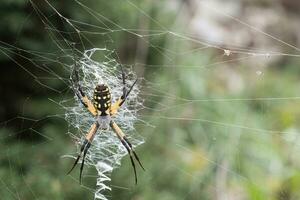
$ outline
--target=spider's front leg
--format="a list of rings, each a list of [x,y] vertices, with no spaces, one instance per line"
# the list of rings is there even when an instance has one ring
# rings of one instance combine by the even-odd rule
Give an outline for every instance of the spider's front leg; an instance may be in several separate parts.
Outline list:
[[[78,71],[76,63],[71,76],[72,87],[74,92],[80,101],[89,111],[93,116],[96,116],[97,114],[97,110],[94,106],[90,99],[86,96],[82,89],[80,84],[79,83],[79,76]]]
[[[80,183],[81,185],[81,181],[82,173],[84,165],[85,159],[87,152],[91,145],[92,140],[93,140],[96,133],[99,127],[99,125],[97,122],[93,124],[90,130],[86,136],[84,142],[83,140],[83,144],[81,146],[80,152],[72,167],[67,174],[72,173],[70,172],[74,169],[78,162],[82,154],[83,154],[82,163],[81,162],[80,173]]]
[[[112,116],[116,114],[118,111],[118,110],[123,104],[126,100],[128,96],[132,90],[134,86],[137,82],[138,79],[136,79],[129,89],[128,92],[126,88],[126,83],[125,74],[123,68],[124,67],[121,67],[122,73],[123,90],[123,93],[121,97],[111,106],[110,113]]]
[[[119,127],[113,120],[112,122],[111,120],[110,125],[113,130],[117,135],[123,145],[126,149],[130,157],[131,163],[133,167],[135,176],[135,182],[137,185],[137,175],[134,161],[132,155],[133,153],[133,155],[138,162],[140,166],[143,170],[145,170],[133,148],[131,144],[128,140],[123,132]]]

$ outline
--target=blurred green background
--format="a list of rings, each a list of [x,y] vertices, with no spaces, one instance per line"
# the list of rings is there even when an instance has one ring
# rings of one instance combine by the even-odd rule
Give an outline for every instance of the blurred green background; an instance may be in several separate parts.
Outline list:
[[[73,42],[80,51],[94,47],[106,47],[116,52],[121,63],[131,65],[140,77],[144,77],[141,96],[145,99],[145,109],[139,113],[140,119],[152,125],[137,123],[136,129],[145,139],[145,143],[136,149],[146,168],[146,172],[138,171],[138,186],[134,185],[132,168],[126,156],[121,166],[112,173],[112,192],[107,194],[110,199],[162,200],[196,200],[200,199],[233,200],[255,199],[292,200],[300,199],[299,142],[300,99],[299,95],[300,81],[299,55],[300,39],[299,31],[300,9],[299,2],[294,0],[268,0],[212,1],[204,3],[197,0],[152,1],[148,0],[108,1],[101,0],[75,1],[38,1],[2,0],[0,7],[0,59],[1,65],[0,82],[1,100],[0,113],[0,191],[1,199],[40,199],[93,199],[96,178],[94,169],[85,169],[83,185],[77,184],[77,170],[72,177],[65,174],[74,161],[61,156],[76,152],[75,143],[67,133],[71,129],[63,118],[65,110],[56,103],[73,97],[68,84],[70,57],[72,50],[68,44]]]

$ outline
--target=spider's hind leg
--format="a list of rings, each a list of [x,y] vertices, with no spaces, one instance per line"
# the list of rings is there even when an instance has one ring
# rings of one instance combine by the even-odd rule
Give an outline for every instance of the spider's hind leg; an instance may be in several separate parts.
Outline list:
[[[123,138],[126,143],[127,143],[131,150],[135,158],[138,162],[141,168],[145,171],[145,169],[139,159],[136,153],[133,149],[133,148],[131,144],[125,135]]]
[[[81,147],[79,155],[78,154],[77,158],[74,163],[72,167],[68,172],[67,174],[70,174],[77,164],[81,156],[83,151],[85,150],[88,143],[88,141],[89,140],[85,139]]]
[[[137,176],[135,164],[133,158],[134,155],[134,157],[138,162],[142,169],[145,170],[133,148],[131,144],[128,140],[125,135],[115,122],[111,121],[110,125],[114,132],[116,133],[122,144],[126,149],[129,155],[134,172],[135,178],[135,182],[137,185]],[[132,155],[133,153],[133,156]]]
[[[121,142],[126,149],[129,155],[132,166],[134,171],[135,179],[135,184],[137,184],[137,176],[136,167],[134,161],[132,157],[130,148],[126,142],[122,139],[120,139]]]
[[[83,153],[83,157],[80,169],[80,175],[79,180],[80,178],[80,185],[81,183],[82,177],[82,173],[84,165],[85,159],[87,152],[91,145],[91,144],[92,143],[88,142],[85,148]]]
[[[91,128],[87,135],[86,136],[84,141],[82,145],[81,146],[80,152],[72,167],[67,174],[71,173],[72,171],[78,163],[82,154],[83,154],[82,163],[81,162],[80,173],[80,183],[81,185],[82,173],[85,161],[85,159],[87,152],[91,145],[92,140],[93,140],[96,133],[99,127],[99,125],[98,123],[94,123]]]
[[[72,167],[68,172],[67,174],[70,174],[78,163],[83,152],[83,154],[82,161],[80,169],[80,174],[79,179],[80,185],[81,183],[82,177],[82,173],[85,161],[85,159],[87,152],[91,145],[91,143],[86,139],[85,139],[81,147],[80,152]]]

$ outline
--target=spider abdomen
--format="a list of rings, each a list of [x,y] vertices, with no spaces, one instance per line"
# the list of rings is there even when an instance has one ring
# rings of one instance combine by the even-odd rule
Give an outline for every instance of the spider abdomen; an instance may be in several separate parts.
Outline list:
[[[111,105],[111,94],[109,89],[107,85],[104,84],[100,84],[95,87],[94,94],[94,98],[93,96],[94,101],[94,105],[98,112],[98,115],[103,116],[109,115],[109,113]]]

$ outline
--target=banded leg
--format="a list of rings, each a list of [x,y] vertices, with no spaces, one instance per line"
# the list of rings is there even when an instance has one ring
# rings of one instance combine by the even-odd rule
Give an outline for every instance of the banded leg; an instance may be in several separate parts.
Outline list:
[[[145,171],[145,170],[133,148],[131,144],[128,140],[123,132],[118,126],[115,122],[111,121],[110,125],[114,132],[116,133],[122,144],[126,149],[130,157],[131,163],[134,171],[135,177],[135,182],[137,185],[137,176],[135,164],[133,158],[134,155],[134,157],[138,162],[141,168]],[[132,155],[133,153],[133,156]]]
[[[84,141],[81,147],[80,152],[72,167],[68,172],[67,174],[70,174],[77,164],[78,163],[81,156],[83,153],[82,164],[81,162],[80,173],[80,178],[79,176],[80,184],[81,184],[82,177],[82,173],[84,165],[85,159],[87,152],[91,145],[92,140],[93,140],[98,128],[99,128],[99,124],[98,123],[94,123],[96,124],[93,124],[90,130],[86,136]]]
[[[110,110],[111,115],[115,115],[118,111],[118,110],[123,104],[126,100],[128,96],[132,90],[138,79],[136,79],[132,85],[130,87],[128,91],[127,92],[126,85],[126,80],[124,71],[122,66],[121,65],[122,75],[123,89],[123,93],[121,97],[112,105]]]
[[[79,78],[78,71],[76,63],[74,68],[71,76],[72,86],[74,92],[80,101],[90,112],[93,116],[96,116],[97,114],[97,110],[94,106],[92,102],[90,100],[85,94],[82,89],[80,84],[79,83]]]

